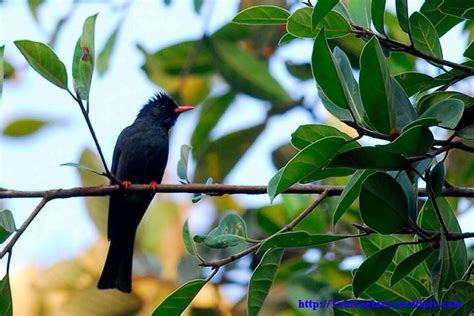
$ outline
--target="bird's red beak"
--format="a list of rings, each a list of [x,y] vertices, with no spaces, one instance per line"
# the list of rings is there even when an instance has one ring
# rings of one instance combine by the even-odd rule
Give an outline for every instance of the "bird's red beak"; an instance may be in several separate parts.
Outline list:
[[[192,106],[179,106],[173,110],[175,111],[173,112],[177,113],[181,113],[192,110],[195,108]]]

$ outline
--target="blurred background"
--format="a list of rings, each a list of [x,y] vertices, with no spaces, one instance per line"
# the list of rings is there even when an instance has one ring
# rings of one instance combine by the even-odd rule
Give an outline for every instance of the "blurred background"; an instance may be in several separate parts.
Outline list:
[[[257,4],[272,4],[295,10],[303,6],[300,1],[268,0],[171,0],[73,1],[9,0],[0,2],[0,45],[5,44],[5,80],[0,115],[0,187],[22,190],[39,190],[104,184],[105,180],[99,176],[60,165],[71,161],[102,170],[90,135],[77,105],[68,94],[42,78],[31,69],[13,44],[13,40],[26,39],[48,43],[70,71],[74,47],[87,17],[99,12],[95,30],[97,64],[91,91],[91,119],[109,165],[116,139],[121,130],[132,123],[136,115],[148,98],[161,89],[167,91],[181,104],[197,106],[197,110],[181,115],[172,132],[170,156],[163,183],[177,183],[176,166],[182,144],[193,145],[189,176],[193,182],[204,183],[210,177],[217,183],[248,184],[266,184],[273,175],[295,152],[289,144],[291,133],[301,124],[326,123],[354,135],[352,131],[332,117],[320,104],[309,64],[313,40],[298,39],[278,44],[285,30],[276,26],[249,27],[229,23],[239,10]],[[259,238],[276,231],[309,203],[310,198],[304,195],[279,197],[271,205],[267,195],[204,197],[197,203],[192,203],[190,194],[159,194],[148,211],[137,236],[134,266],[134,293],[127,295],[113,291],[99,291],[94,288],[106,256],[107,242],[105,235],[108,198],[74,198],[51,201],[44,209],[15,246],[11,269],[11,280],[15,315],[147,315],[168,294],[186,280],[207,276],[209,271],[199,268],[196,261],[186,254],[181,236],[182,224],[188,217],[192,234],[207,233],[225,212],[238,212],[248,221],[250,237]],[[297,298],[308,297],[314,300],[341,296],[337,290],[351,281],[351,270],[361,262],[358,242],[350,240],[304,252],[288,252],[263,311],[263,315],[304,313],[297,309]],[[213,284],[208,284],[192,303],[192,315],[241,314],[244,310],[246,285],[257,259],[245,258],[218,273]],[[297,227],[313,233],[335,232],[344,233],[353,231],[350,223],[359,222],[355,207],[334,229],[330,223],[335,198],[331,198]],[[442,38],[445,59],[461,62],[463,49],[474,37],[474,23],[457,25]],[[448,172],[448,180],[455,185],[474,185],[474,161],[457,152],[449,157],[449,166],[456,165],[456,172]],[[435,68],[404,55],[393,53],[388,61],[392,74],[415,69],[435,74]],[[36,199],[9,199],[0,201],[0,207],[12,210],[18,227],[38,203]],[[331,45],[341,47],[348,55],[356,73],[363,42],[350,36],[331,40]],[[464,231],[473,229],[474,218],[471,201],[453,198]],[[388,33],[394,40],[407,41],[393,14],[394,1],[387,1],[386,20]],[[214,251],[199,248],[205,258],[223,257],[240,249]],[[473,80],[455,86],[464,93],[474,95]],[[323,183],[344,184],[348,178],[330,178]],[[410,1],[410,11],[418,9],[422,1]],[[214,49],[209,48],[207,38],[212,38]]]

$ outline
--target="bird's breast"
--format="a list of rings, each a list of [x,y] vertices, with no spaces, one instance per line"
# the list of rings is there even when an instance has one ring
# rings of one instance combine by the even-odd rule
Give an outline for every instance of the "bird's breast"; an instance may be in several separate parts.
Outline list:
[[[168,142],[168,134],[166,133],[148,131],[145,133],[138,133],[130,139],[129,143],[122,152],[119,161],[117,172],[117,176],[122,180],[128,180],[134,183],[148,183],[152,181],[161,182],[168,158],[169,145]]]

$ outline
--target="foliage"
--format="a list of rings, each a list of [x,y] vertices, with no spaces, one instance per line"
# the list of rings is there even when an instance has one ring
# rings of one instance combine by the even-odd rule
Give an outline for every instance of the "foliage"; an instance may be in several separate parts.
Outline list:
[[[137,285],[140,290],[130,296],[95,292],[93,282],[98,272],[79,258],[49,268],[45,288],[63,290],[69,297],[61,307],[49,308],[57,313],[106,313],[146,311],[158,315],[180,315],[190,304],[194,314],[200,312],[195,303],[203,292],[217,299],[216,273],[223,272],[219,283],[230,284],[229,276],[239,269],[233,262],[248,254],[253,254],[252,276],[248,282],[247,300],[233,309],[246,308],[249,315],[268,312],[305,313],[297,301],[306,298],[363,304],[372,301],[408,302],[433,300],[439,303],[457,299],[464,305],[455,311],[466,316],[473,304],[472,280],[465,276],[469,263],[468,250],[456,214],[456,202],[441,196],[452,186],[472,185],[473,160],[474,100],[456,84],[474,75],[474,43],[470,43],[464,53],[465,63],[459,64],[444,59],[440,38],[459,23],[473,32],[474,5],[469,1],[447,0],[425,0],[420,9],[411,13],[406,0],[397,1],[394,13],[388,9],[384,0],[319,0],[312,5],[310,1],[289,6],[279,1],[259,5],[256,1],[243,1],[232,22],[200,38],[182,42],[151,52],[138,43],[137,50],[145,57],[142,70],[150,81],[168,91],[178,102],[198,104],[201,109],[189,146],[183,145],[178,166],[178,175],[182,183],[222,183],[268,127],[270,121],[295,109],[315,113],[312,103],[290,91],[269,68],[280,49],[306,41],[312,44],[311,60],[283,60],[283,65],[297,82],[314,82],[311,93],[317,93],[333,124],[302,124],[288,139],[292,142],[275,150],[274,154],[283,164],[268,183],[268,195],[273,204],[254,209],[246,209],[230,197],[204,198],[220,212],[208,234],[192,234],[187,220],[182,227],[182,234],[175,233],[186,215],[181,204],[165,200],[150,207],[162,212],[149,213],[136,239],[142,259],[138,260],[143,276]],[[52,48],[44,43],[18,39],[15,44],[30,66],[40,75],[58,87],[67,91],[80,106],[87,123],[94,70],[106,75],[118,40],[121,21],[113,30],[99,54],[95,54],[95,14],[87,18],[76,44],[70,73]],[[215,135],[216,126],[223,120],[227,111],[238,106],[239,96],[252,97],[267,107],[266,117],[258,124],[223,135]],[[278,197],[296,183],[347,184],[339,198],[329,199],[325,195],[311,204],[306,195]],[[90,150],[84,150],[78,163],[64,164],[78,168],[83,186],[106,184],[106,180],[93,174],[110,176],[107,169],[102,175],[99,159]],[[31,118],[11,121],[3,130],[3,135],[17,137],[33,134],[50,122]],[[87,211],[100,233],[105,236],[106,197],[93,197],[86,200]],[[0,212],[0,234],[3,243],[16,230],[11,211]],[[10,280],[8,273],[1,282],[1,310],[11,314]],[[346,256],[364,256],[362,264],[351,272],[340,264]],[[163,275],[174,279],[173,286],[160,289],[166,282],[155,276],[157,257],[162,265]],[[333,313],[367,315],[374,313],[369,309],[345,309],[341,303]],[[420,307],[387,308],[386,314],[417,314]],[[178,261],[182,264],[181,274],[190,275],[189,280],[164,298],[178,282]],[[42,1],[29,1],[31,13],[37,21]],[[307,249],[316,251],[322,256],[314,262],[308,262],[303,255]],[[2,81],[9,65],[3,62],[3,45],[0,51]],[[92,308],[81,303],[96,296],[97,305]],[[74,282],[79,274],[89,278],[81,286]],[[194,9],[199,15],[204,1],[194,1]],[[280,298],[282,284],[286,284],[287,298]],[[120,302],[121,306],[106,307],[102,302]],[[201,265],[215,270],[210,274],[197,265],[196,258]],[[65,272],[54,281],[51,275],[59,270]],[[444,308],[436,308],[430,312],[452,312]],[[215,77],[226,83],[216,88]],[[194,202],[202,200],[204,195],[195,195]],[[427,200],[419,193],[425,186]],[[274,290],[276,299],[266,300]],[[175,209],[176,213],[164,212],[165,208]],[[184,264],[192,258],[192,269]],[[211,308],[223,310],[222,305],[216,304]],[[222,259],[208,261],[218,254]],[[194,171],[188,164],[195,161]],[[179,239],[179,247],[171,243]],[[104,169],[106,165],[99,149]]]

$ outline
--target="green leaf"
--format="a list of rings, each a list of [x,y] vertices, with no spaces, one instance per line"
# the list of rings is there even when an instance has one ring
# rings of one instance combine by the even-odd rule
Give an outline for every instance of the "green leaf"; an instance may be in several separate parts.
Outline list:
[[[0,315],[5,316],[12,316],[13,314],[12,299],[10,285],[9,277],[7,274],[0,282]]]
[[[34,118],[23,118],[19,119],[16,119],[6,124],[2,132],[3,135],[11,137],[22,137],[31,135],[35,133],[41,129],[45,126],[51,123],[47,121]]]
[[[204,3],[204,0],[193,0],[193,5],[194,11],[198,14],[199,14]]]
[[[350,235],[339,235],[317,234],[309,234],[304,231],[298,231],[296,232],[289,232],[281,233],[274,235],[265,241],[261,246],[258,251],[260,252],[268,249],[275,248],[291,248],[308,247],[312,247],[343,239],[354,238],[354,236]]]
[[[294,77],[302,81],[312,79],[313,75],[312,76],[311,65],[310,63],[294,63],[290,61],[286,61],[285,64],[287,71]]]
[[[378,280],[386,270],[390,264],[398,248],[399,244],[394,244],[375,253],[371,256],[366,259],[357,270],[354,276],[352,284],[355,297],[359,297],[367,288]]]
[[[0,47],[0,102],[2,98],[3,87],[3,83],[5,75],[4,72],[4,59],[3,54],[4,56],[4,50],[5,46],[3,45],[1,46]]]
[[[448,1],[444,0],[440,6],[439,5],[439,10],[444,13],[446,14],[453,15],[455,16],[473,20],[474,18],[474,7],[470,1],[460,0],[450,0]]]
[[[324,32],[320,32],[316,37],[313,48],[312,57],[312,69],[313,75],[317,83],[328,99],[340,108],[346,109],[349,107],[349,103],[346,90],[343,84],[343,80],[341,72],[335,61],[334,57],[329,49]]]
[[[326,16],[333,8],[336,4],[338,4],[339,0],[318,0],[316,4],[314,6],[311,19],[311,24],[313,29],[315,29],[318,25]]]
[[[196,159],[196,167],[193,178],[194,182],[203,182],[211,176],[216,182],[222,182],[228,174],[250,147],[265,128],[265,124],[260,124],[255,126],[254,126],[225,135],[218,139],[210,143],[202,151],[199,151],[199,155]]]
[[[398,0],[395,2],[396,6],[396,11],[397,19],[401,29],[406,33],[410,33],[409,25],[408,8],[408,4],[407,0]]]
[[[32,15],[35,21],[37,22],[39,21],[38,16],[38,10],[41,5],[46,1],[42,0],[28,0],[28,5],[30,12]]]
[[[297,37],[303,37],[314,38],[323,28],[327,38],[335,38],[344,36],[351,33],[351,29],[346,19],[339,13],[334,11],[330,11],[318,25],[317,27],[313,28],[311,20],[312,18],[312,9],[307,7],[297,9],[288,19],[287,28],[287,32]]]
[[[411,128],[405,131],[393,141],[388,144],[375,146],[391,152],[396,153],[414,156],[422,155],[428,152],[431,148],[434,143],[434,139],[433,135],[430,130],[426,126],[422,126],[418,125]]]
[[[193,238],[195,242],[199,243],[203,243],[209,247],[214,248],[225,248],[235,246],[241,243],[246,240],[247,236],[247,226],[245,222],[242,217],[235,213],[229,213],[224,216],[220,221],[218,226],[212,230],[206,235],[197,235]]]
[[[423,95],[418,101],[416,105],[416,109],[418,114],[420,115],[424,112],[430,107],[435,104],[448,99],[456,99],[460,100],[467,106],[474,102],[474,98],[471,97],[465,94],[453,91],[438,91],[429,94]]]
[[[435,104],[434,104],[424,111],[418,118],[432,118],[436,119],[440,122],[438,126],[449,129],[454,129],[457,125],[461,118],[464,110],[464,104],[461,100],[455,99],[447,99]]]
[[[423,73],[415,72],[406,72],[398,74],[394,77],[400,84],[406,92],[408,96],[412,96],[417,93],[424,90],[429,89],[435,80],[434,78],[430,76]]]
[[[385,10],[386,0],[372,0],[371,12],[372,14],[372,19],[375,29],[381,34],[385,34],[384,25],[384,20]]]
[[[194,242],[189,229],[188,221],[187,219],[183,225],[182,232],[182,236],[184,244],[186,249],[189,254],[195,257],[199,256]]]
[[[395,113],[395,129],[399,131],[405,126],[413,121],[417,118],[416,112],[412,104],[407,95],[401,86],[394,78],[390,78],[393,90],[392,91],[392,104],[394,105],[392,109]]]
[[[245,9],[240,12],[233,18],[232,22],[241,24],[264,25],[286,24],[287,20],[290,15],[288,11],[280,7],[271,5],[262,5],[258,6],[255,6]]]
[[[438,8],[443,1],[444,0],[425,0],[421,8],[420,7],[420,12],[422,13],[431,21],[440,37],[446,33],[457,24],[464,20],[453,16],[442,13]]]
[[[120,21],[113,32],[111,33],[102,49],[98,55],[96,66],[97,66],[97,70],[100,75],[104,74],[107,70],[109,66],[109,61],[113,51],[116,45],[116,43],[119,31],[122,25],[123,21]]]
[[[467,281],[457,281],[452,283],[448,290],[444,293],[441,299],[441,305],[446,307],[442,307],[440,311],[440,315],[469,315],[474,309],[474,285]]]
[[[382,234],[393,234],[402,229],[406,228],[409,221],[408,210],[408,202],[404,192],[400,184],[388,174],[378,172],[369,176],[363,183],[360,192],[359,200],[360,206],[360,214],[365,224],[376,231]]]
[[[439,161],[433,168],[430,172],[429,180],[431,184],[434,194],[435,197],[439,197],[443,188],[445,180],[446,172],[445,173],[444,161]]]
[[[14,42],[16,46],[20,51],[32,68],[39,74],[52,83],[61,88],[67,90],[67,84],[68,82],[66,69],[64,65],[53,51],[53,50],[43,43],[26,40],[18,40]]]
[[[371,0],[358,0],[356,1],[349,1],[347,4],[351,19],[355,24],[363,27],[370,30],[371,22]]]
[[[472,125],[470,125],[456,132],[456,134],[459,138],[460,137],[471,140],[474,139],[474,124]]]
[[[106,176],[99,171],[95,169],[79,163],[74,163],[68,162],[70,163],[64,163],[59,166],[65,166],[77,168],[77,169],[94,173],[98,175],[103,176],[105,177]]]
[[[428,246],[417,252],[407,257],[398,264],[392,274],[390,281],[391,286],[392,286],[405,277],[411,272],[419,265],[427,259],[434,251],[432,247]]]
[[[333,225],[336,225],[337,222],[351,205],[358,197],[360,192],[361,186],[363,182],[367,177],[374,172],[370,170],[357,170],[346,185],[344,186],[344,190],[339,198],[333,217]]]
[[[166,75],[175,76],[180,76],[183,67],[185,66],[190,54],[198,43],[198,41],[185,41],[164,48],[157,51],[152,54],[144,53],[151,68],[158,68],[163,71]],[[189,75],[204,75],[212,73],[213,69],[212,59],[208,45],[204,45],[195,59],[192,66],[189,71]]]
[[[189,183],[188,174],[188,164],[189,154],[192,148],[188,145],[184,144],[181,147],[180,154],[180,158],[177,164],[177,174],[180,180],[180,182],[185,183]]]
[[[365,169],[384,170],[388,171],[393,170],[401,170],[410,168],[410,164],[408,160],[400,154],[390,152],[378,147],[363,147],[359,148],[356,148],[340,153],[329,163],[328,167],[342,167],[356,169]]]
[[[96,14],[88,17],[85,21],[83,25],[82,33],[76,44],[74,52],[72,70],[72,74],[74,81],[74,86],[75,90],[83,100],[88,100],[92,79],[95,62],[95,46],[94,42],[95,32],[95,22],[98,14]]]
[[[405,170],[406,171],[401,171],[396,173],[395,179],[401,186],[404,192],[407,199],[408,204],[407,211],[410,219],[415,223],[418,212],[418,200],[417,202],[418,197],[418,193],[417,191],[418,187],[416,182],[417,178],[414,179],[407,174],[409,173]],[[410,171],[410,176],[412,173]]]
[[[268,193],[271,199],[273,200],[275,196],[284,191],[292,185],[302,180],[325,165],[337,152],[345,142],[344,138],[335,136],[331,136],[319,140],[309,145],[303,149],[287,163],[287,165],[281,169],[273,176],[268,185]]]
[[[349,106],[353,113],[357,122],[365,124],[365,113],[361,98],[359,86],[354,76],[353,69],[348,57],[343,50],[335,46],[333,54],[335,61],[339,68],[340,72],[342,76],[342,83],[347,98],[349,102]],[[351,116],[351,120],[353,120],[352,115]]]
[[[438,259],[433,266],[431,272],[432,286],[432,290],[433,294],[438,301],[445,285],[448,285],[447,281],[450,265],[449,252],[448,243],[445,236],[442,234],[440,237],[440,241]]]
[[[211,132],[218,123],[220,119],[235,99],[235,92],[230,91],[223,94],[209,98],[201,105],[200,115],[191,138],[191,144],[193,148],[192,152],[194,157],[198,157],[206,145],[210,141],[209,137]]]
[[[193,195],[192,202],[192,203],[196,203],[200,202],[200,201],[205,194],[203,193],[196,193]],[[210,177],[206,180],[206,185],[212,184],[214,180],[212,179],[214,178]]]
[[[344,120],[349,121],[353,120],[353,118],[348,109],[342,108],[341,108],[328,99],[329,98],[325,95],[320,86],[317,85],[317,89],[319,98],[320,98],[321,102],[327,111],[340,120]]]
[[[457,280],[461,279],[467,267],[468,263],[466,246],[464,240],[459,240],[455,241],[449,241],[448,245],[449,255],[448,257],[450,261],[449,268],[449,272],[447,276],[446,286]],[[427,200],[421,210],[418,217],[417,222],[419,226],[426,230],[433,231],[441,231],[441,227],[437,219],[436,213],[433,207],[431,200]],[[442,217],[445,222],[449,232],[456,233],[460,233],[462,232],[455,213],[451,207],[447,199],[440,197],[437,201]],[[434,263],[432,260],[428,265],[430,268]]]
[[[468,58],[472,60],[474,60],[474,41],[471,41],[471,42],[468,47],[463,54],[463,56]]]
[[[278,42],[278,45],[282,45],[283,44],[288,43],[297,38],[299,38],[291,34],[287,33],[284,33]]]
[[[257,267],[255,269],[249,282],[247,304],[248,316],[258,315],[268,294],[273,282],[283,254],[284,249],[276,249],[274,250],[270,250],[265,253]]]
[[[391,301],[393,302],[398,301],[409,302],[421,300],[423,296],[420,294],[419,289],[422,290],[425,296],[430,295],[425,288],[417,281],[410,276],[405,279],[400,280],[396,285],[390,287],[390,281],[391,273],[389,267],[386,271],[375,284],[366,289],[362,297],[367,297],[377,301]],[[398,312],[408,312],[411,310],[405,310],[398,308]],[[400,246],[397,252],[399,252],[401,247]]]
[[[436,57],[441,59],[443,57],[442,50],[438,35],[435,28],[431,22],[426,16],[419,12],[414,12],[409,18],[411,35],[414,47],[418,50],[428,55]]]
[[[351,138],[350,136],[340,131],[336,128],[328,125],[318,124],[308,124],[306,125],[300,125],[295,132],[291,134],[291,143],[298,149],[302,149],[314,142],[326,137],[332,136],[336,136],[341,137],[349,141]]]
[[[207,280],[197,279],[199,280],[193,280],[186,283],[165,298],[156,308],[153,312],[151,316],[158,316],[181,315],[194,298],[204,286],[207,282]]]
[[[3,243],[12,233],[16,231],[16,228],[14,219],[13,215],[10,210],[5,209],[0,211],[0,243]]]
[[[365,46],[362,52],[360,62],[361,67],[359,81],[362,100],[366,114],[371,124],[376,130],[385,134],[389,134],[391,130],[395,125],[396,118],[392,103],[393,85],[389,72],[386,59],[383,54],[381,47],[376,37],[373,37]]]
[[[71,71],[72,71],[73,82],[73,86],[76,93],[80,95],[82,100],[82,96],[87,94],[84,82],[82,82],[81,73],[80,74],[81,69],[80,65],[82,61],[81,61],[83,53],[83,52],[80,45],[80,40],[81,38],[79,37],[76,43],[73,55]]]
[[[421,118],[423,119],[418,119],[405,126],[402,130],[402,132],[404,132],[416,126],[426,126],[424,127],[436,126],[440,122],[436,119],[434,118]]]
[[[246,52],[233,43],[212,40],[212,50],[216,65],[220,73],[233,88],[257,98],[270,101],[277,104],[292,104],[292,99],[278,81],[276,81],[270,73],[266,65],[261,61],[257,59],[252,55]]]
[[[333,177],[343,177],[348,176],[354,173],[354,170],[347,168],[342,167],[340,168],[323,167],[322,169],[317,170],[313,172],[302,180],[299,182],[304,183],[308,183]],[[344,151],[348,144],[343,146],[339,149],[339,153],[340,152]],[[349,144],[356,144],[353,142]]]

